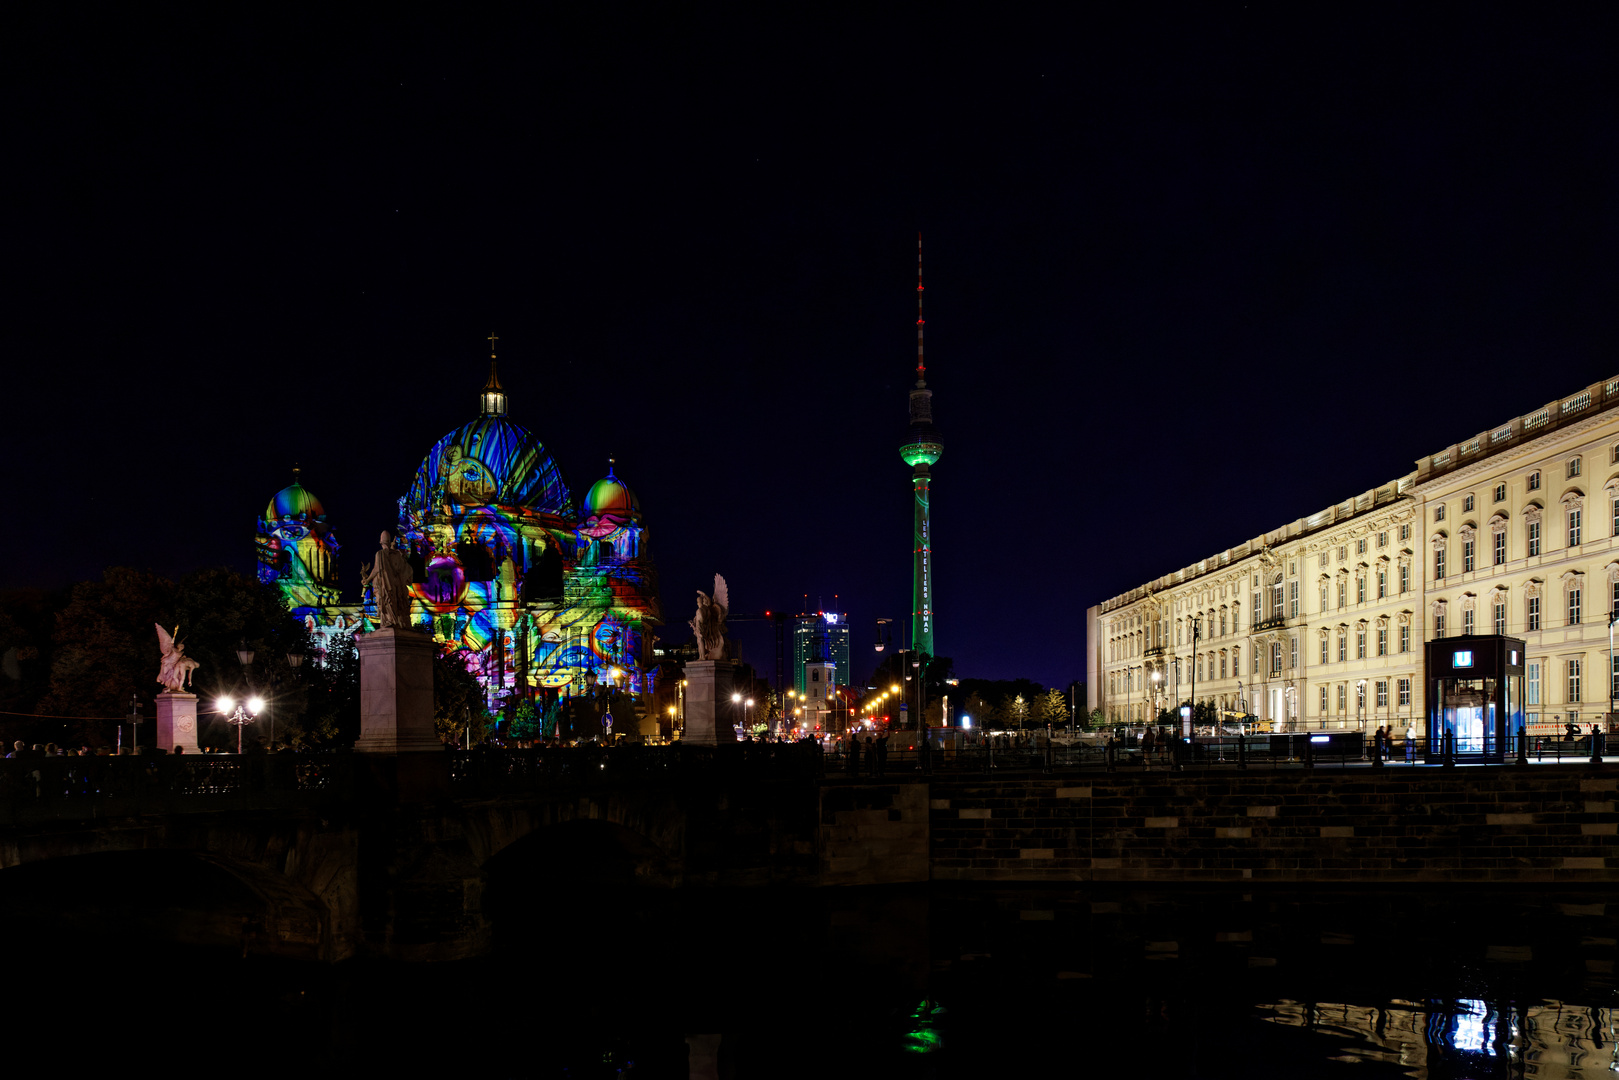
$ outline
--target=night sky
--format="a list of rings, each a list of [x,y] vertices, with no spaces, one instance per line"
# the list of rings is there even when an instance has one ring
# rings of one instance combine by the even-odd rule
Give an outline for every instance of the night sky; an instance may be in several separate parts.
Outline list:
[[[946,449],[933,474],[939,645],[961,675],[1063,684],[1082,675],[1086,606],[1411,470],[1414,459],[1619,371],[1619,135],[1615,35],[1600,6],[1457,6],[1419,18],[1406,6],[1301,16],[1295,5],[1120,6],[1118,14],[1017,21],[999,6],[838,17],[815,5],[705,11],[536,4],[527,23],[434,10],[371,20],[341,12],[45,5],[7,11],[5,430],[14,486],[0,539],[0,586],[58,586],[122,563],[172,573],[220,563],[251,571],[254,521],[298,461],[342,541],[345,599],[427,448],[475,412],[493,330],[514,418],[541,436],[578,497],[614,458],[647,512],[672,641],[686,639],[693,591],[726,574],[736,612],[833,607],[854,618],[857,674],[869,666],[871,622],[909,609],[909,479],[899,455],[914,355],[914,244],[925,235],[929,380]],[[747,658],[769,669],[767,641],[744,629]]]

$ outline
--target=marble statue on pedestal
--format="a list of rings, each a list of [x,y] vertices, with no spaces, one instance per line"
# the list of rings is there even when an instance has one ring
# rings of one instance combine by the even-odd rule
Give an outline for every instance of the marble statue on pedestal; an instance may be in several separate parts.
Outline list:
[[[697,610],[690,624],[693,630],[699,660],[722,660],[727,658],[727,642],[725,632],[725,622],[728,612],[728,589],[723,577],[716,573],[713,596],[697,590]]]
[[[375,562],[362,564],[362,588],[368,584],[372,589],[376,603],[378,628],[407,628],[410,624],[412,569],[406,556],[394,547],[392,534],[385,530],[380,534],[380,545]]]
[[[160,624],[155,624],[162,655],[157,681],[169,691],[178,693],[185,692],[193,672],[201,665],[198,661],[184,655],[184,646]]]

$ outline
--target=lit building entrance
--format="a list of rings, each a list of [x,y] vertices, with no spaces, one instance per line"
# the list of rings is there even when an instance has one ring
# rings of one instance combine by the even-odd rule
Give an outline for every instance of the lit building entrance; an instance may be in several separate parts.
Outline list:
[[[1425,657],[1430,759],[1437,760],[1445,753],[1444,739],[1450,740],[1450,752],[1462,760],[1502,762],[1510,744],[1509,738],[1523,725],[1524,643],[1518,639],[1492,635],[1440,639],[1427,643]]]

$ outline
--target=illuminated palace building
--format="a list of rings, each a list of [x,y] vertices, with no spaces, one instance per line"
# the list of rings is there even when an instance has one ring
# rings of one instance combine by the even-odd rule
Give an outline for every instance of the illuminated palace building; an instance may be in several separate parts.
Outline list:
[[[651,691],[650,628],[660,622],[656,578],[639,501],[612,469],[589,489],[579,510],[552,456],[533,433],[507,418],[507,401],[492,359],[489,380],[479,396],[479,416],[438,439],[423,459],[399,505],[396,544],[413,565],[413,619],[445,646],[464,650],[494,709],[536,698],[544,687],[554,692],[583,692],[588,677],[630,691]],[[277,585],[320,644],[328,644],[334,635],[374,628],[375,606],[369,591],[360,604],[339,602],[335,537],[319,500],[297,481],[272,497],[257,528],[259,580]]]
[[[1114,720],[1140,722],[1193,695],[1227,713],[1250,713],[1277,730],[1395,727],[1425,733],[1424,642],[1468,635],[1502,635],[1524,641],[1523,711],[1531,735],[1603,720],[1618,681],[1609,667],[1609,612],[1619,608],[1619,382],[1618,378],[1592,385],[1418,460],[1415,471],[1102,602],[1088,610],[1088,705]]]

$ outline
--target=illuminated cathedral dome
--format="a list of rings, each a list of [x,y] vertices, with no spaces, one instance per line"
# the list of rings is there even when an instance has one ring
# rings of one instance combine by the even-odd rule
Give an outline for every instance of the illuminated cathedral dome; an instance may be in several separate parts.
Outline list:
[[[589,535],[604,535],[623,525],[640,522],[641,506],[633,491],[617,477],[610,459],[609,474],[596,482],[585,496],[581,517],[584,525],[581,531]]]
[[[442,507],[471,508],[486,506],[521,507],[544,513],[567,515],[572,497],[552,456],[534,433],[505,417],[506,397],[492,368],[489,384],[479,398],[483,415],[442,437],[422,460],[402,507],[408,514]]]
[[[266,521],[276,521],[304,517],[324,521],[326,511],[314,494],[300,484],[297,478],[299,470],[295,467],[294,471],[295,477],[294,482],[276,493],[268,503],[263,516]]]

